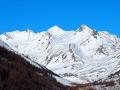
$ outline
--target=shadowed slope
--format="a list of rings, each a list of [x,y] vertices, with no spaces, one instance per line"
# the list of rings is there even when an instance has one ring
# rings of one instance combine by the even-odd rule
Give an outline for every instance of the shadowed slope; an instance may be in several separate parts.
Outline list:
[[[59,83],[52,77],[53,73],[50,71],[43,68],[38,68],[34,66],[33,66],[23,58],[22,57],[18,55],[13,52],[9,51],[2,47],[0,47],[0,90],[67,90],[67,87],[64,86]]]

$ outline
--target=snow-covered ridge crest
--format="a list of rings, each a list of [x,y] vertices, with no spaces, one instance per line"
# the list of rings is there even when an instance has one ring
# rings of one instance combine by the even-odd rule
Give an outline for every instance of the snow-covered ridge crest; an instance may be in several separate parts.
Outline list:
[[[107,77],[108,75],[112,73],[112,71],[120,69],[118,68],[118,64],[120,60],[120,58],[115,57],[120,55],[120,39],[117,37],[105,32],[99,32],[90,28],[89,27],[85,25],[81,25],[77,30],[71,31],[66,31],[57,26],[55,26],[51,28],[47,31],[36,33],[33,32],[28,30],[26,31],[16,31],[7,33],[0,35],[1,40],[2,40],[7,43],[10,47],[19,53],[23,54],[27,56],[36,62],[45,66],[54,72],[60,75],[66,79],[70,80],[74,82],[82,83],[94,81],[103,78]]]
[[[5,43],[5,42],[0,39],[0,47],[3,47],[9,50],[12,50],[10,46],[9,48],[9,45]]]

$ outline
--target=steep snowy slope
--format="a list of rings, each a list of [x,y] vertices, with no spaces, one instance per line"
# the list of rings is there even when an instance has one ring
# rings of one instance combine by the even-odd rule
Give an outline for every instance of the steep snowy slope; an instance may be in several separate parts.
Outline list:
[[[91,82],[96,80],[103,79],[107,77],[114,72],[120,70],[120,39],[115,36],[110,34],[106,32],[98,32],[89,28],[88,26],[84,25],[83,24],[80,28],[74,31],[65,31],[60,28],[57,26],[55,26],[51,28],[47,31],[45,32],[35,33],[30,30],[22,31],[23,32],[18,31],[3,33],[5,34],[0,35],[0,39],[7,43],[13,49],[21,54],[22,54],[30,58],[36,62],[45,66],[54,72],[67,79],[75,82],[82,83]]]
[[[0,46],[5,48],[9,50],[12,50],[11,46],[10,48],[9,45],[4,42],[5,41],[0,40]]]
[[[71,83],[66,80],[63,79],[54,73],[43,66],[38,64],[36,64],[29,59],[30,60],[27,60],[23,57],[5,48],[0,46],[0,90],[68,90],[68,89],[70,90]],[[34,67],[37,65],[39,67]],[[33,64],[35,65],[31,65],[31,63]]]
[[[0,40],[0,60],[8,60],[8,63],[10,59],[15,60],[13,59],[18,60],[18,62],[20,62],[19,59],[20,58],[21,61],[21,57],[22,59],[22,61],[30,64],[31,66],[32,67],[27,67],[27,68],[31,68],[35,66],[35,68],[36,68],[41,71],[40,76],[42,73],[43,76],[48,74],[50,77],[51,79],[51,77],[57,81],[54,82],[58,81],[56,82],[59,83],[64,86],[64,85],[67,86],[74,86],[71,84],[73,83],[69,81],[60,77],[60,76],[54,73],[48,69],[44,66],[41,65],[27,57],[23,55],[18,54],[18,53],[13,50],[4,42]],[[0,82],[1,80],[1,75],[4,73],[0,71]],[[20,64],[20,63],[18,63],[14,61],[14,64]],[[14,65],[14,67],[17,67],[17,65],[16,66]],[[22,68],[24,68],[23,71],[25,69],[23,66]],[[20,57],[18,59],[17,56]],[[9,65],[8,66],[10,69]],[[5,66],[4,68],[6,68]],[[8,59],[5,59],[6,58]],[[24,77],[24,74],[23,75]]]

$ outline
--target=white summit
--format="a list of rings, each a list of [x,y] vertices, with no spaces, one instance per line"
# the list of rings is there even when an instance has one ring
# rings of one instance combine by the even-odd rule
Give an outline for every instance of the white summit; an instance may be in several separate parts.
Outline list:
[[[21,31],[7,32],[1,35],[0,34],[0,39],[5,42],[13,49],[19,53],[25,56],[27,56],[36,62],[45,66],[49,69],[66,79],[73,81],[73,82],[84,83],[93,81],[106,78],[107,77],[111,74],[119,70],[120,70],[120,40],[117,36],[111,35],[107,32],[98,32],[95,30],[90,29],[87,25],[82,25],[81,27],[74,31],[67,31],[63,30],[57,26],[55,26],[43,32],[35,33],[29,30],[23,31]]]

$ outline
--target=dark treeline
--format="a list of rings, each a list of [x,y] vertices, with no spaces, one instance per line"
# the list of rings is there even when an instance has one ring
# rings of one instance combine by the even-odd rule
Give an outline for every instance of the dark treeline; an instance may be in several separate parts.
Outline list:
[[[53,73],[51,71],[44,68],[38,68],[32,65],[19,55],[18,55],[11,51],[9,51],[2,47],[0,47],[0,90],[68,90],[68,87],[66,86],[64,86],[56,81],[57,80],[52,77]]]

